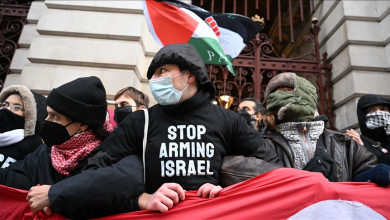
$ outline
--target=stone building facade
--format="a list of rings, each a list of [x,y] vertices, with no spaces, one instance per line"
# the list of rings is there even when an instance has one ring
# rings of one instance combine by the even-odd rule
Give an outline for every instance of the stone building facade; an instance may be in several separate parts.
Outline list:
[[[150,96],[152,105],[156,103],[150,93],[146,72],[150,61],[160,48],[154,41],[149,33],[143,13],[141,1],[67,1],[47,0],[33,2],[27,18],[29,23],[25,25],[19,41],[20,48],[16,50],[11,66],[12,74],[8,75],[5,87],[14,84],[22,84],[42,94],[46,95],[55,87],[79,77],[95,75],[101,79],[106,89],[108,102],[113,104],[113,97],[118,90],[127,86],[132,86],[143,91]],[[314,4],[315,12],[312,17],[318,19],[321,30],[319,38],[322,53],[327,51],[329,60],[333,66],[332,77],[335,120],[334,121],[336,129],[341,130],[358,127],[356,112],[356,105],[359,98],[365,94],[378,94],[390,97],[390,1],[383,0],[353,1],[317,0]]]

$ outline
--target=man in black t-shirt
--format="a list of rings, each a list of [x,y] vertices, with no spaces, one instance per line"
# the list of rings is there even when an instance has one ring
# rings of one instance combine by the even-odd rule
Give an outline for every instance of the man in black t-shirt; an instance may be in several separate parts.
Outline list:
[[[274,152],[263,145],[264,141],[259,132],[249,127],[244,119],[234,112],[211,104],[215,96],[215,86],[209,81],[205,64],[193,45],[187,44],[172,44],[164,47],[155,56],[148,70],[147,76],[150,80],[151,91],[158,104],[148,109],[149,120],[145,153],[143,150],[143,143],[145,118],[144,111],[137,111],[129,115],[106,140],[100,146],[101,151],[92,158],[95,162],[94,166],[89,166],[88,169],[95,169],[95,175],[100,168],[114,164],[129,155],[145,156],[145,193],[139,196],[138,203],[139,209],[167,211],[180,201],[185,199],[184,190],[198,190],[198,196],[213,198],[222,188],[218,186],[219,174],[223,157],[231,155],[239,155],[255,157],[271,163],[279,163],[279,159]],[[82,185],[84,180],[89,179],[87,175],[93,175],[93,172],[86,172],[54,185],[50,189],[48,193],[48,199],[43,199],[35,208],[39,210],[46,206],[50,206],[55,210],[65,203],[72,204],[64,195],[66,190],[77,190],[77,185]],[[120,181],[120,173],[113,173],[107,178],[111,181]],[[89,206],[88,202],[83,203],[83,200],[93,200],[93,198],[78,198],[77,203],[84,206]],[[109,187],[103,179],[100,183],[102,189]],[[47,198],[47,192],[43,192],[41,198]],[[40,192],[34,190],[38,198]]]

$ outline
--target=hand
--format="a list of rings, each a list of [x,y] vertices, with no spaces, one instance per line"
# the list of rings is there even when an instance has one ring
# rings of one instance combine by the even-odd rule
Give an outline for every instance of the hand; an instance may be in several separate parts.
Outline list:
[[[361,139],[360,136],[355,130],[351,129],[350,130],[346,130],[346,135],[350,136],[351,137],[355,140],[361,145],[363,146],[364,144]]]
[[[206,183],[199,188],[197,195],[203,198],[214,198],[217,193],[221,190],[222,190],[222,187],[213,185],[214,184]]]
[[[40,210],[44,210],[45,207],[49,207],[50,205],[48,194],[51,185],[41,185],[43,186],[39,186],[31,187],[26,199],[28,202],[33,213],[36,214],[36,212]]]
[[[51,207],[44,207],[44,209],[43,210],[46,216],[50,216],[52,214],[52,210]]]
[[[139,197],[139,204],[140,210],[157,210],[161,212],[166,212],[181,200],[185,200],[185,193],[183,189],[179,184],[173,183],[164,183],[154,194],[150,194],[144,193]]]

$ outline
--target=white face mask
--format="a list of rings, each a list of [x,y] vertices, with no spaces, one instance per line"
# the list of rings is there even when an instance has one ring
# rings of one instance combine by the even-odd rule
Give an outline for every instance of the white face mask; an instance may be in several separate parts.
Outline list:
[[[389,112],[381,111],[377,111],[366,115],[366,124],[369,129],[373,129],[383,127],[388,135],[390,134],[390,114]]]
[[[188,83],[186,87],[183,91],[179,91],[174,88],[172,80],[174,78],[181,74],[182,72],[173,77],[169,76],[167,76],[149,80],[150,88],[153,96],[158,103],[162,105],[170,105],[177,104],[179,101],[181,97],[183,92],[188,88],[189,84]]]

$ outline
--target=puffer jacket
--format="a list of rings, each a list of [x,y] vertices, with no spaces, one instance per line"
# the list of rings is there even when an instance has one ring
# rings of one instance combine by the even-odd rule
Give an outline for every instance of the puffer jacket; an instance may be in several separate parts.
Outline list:
[[[325,128],[323,134],[325,142],[325,147],[327,151],[335,161],[337,165],[337,182],[352,181],[359,174],[376,166],[377,162],[376,157],[350,137],[338,132],[326,129]],[[278,132],[276,131],[262,135],[265,140],[265,144],[274,150],[285,167],[294,167],[294,163],[293,152],[286,139]]]

